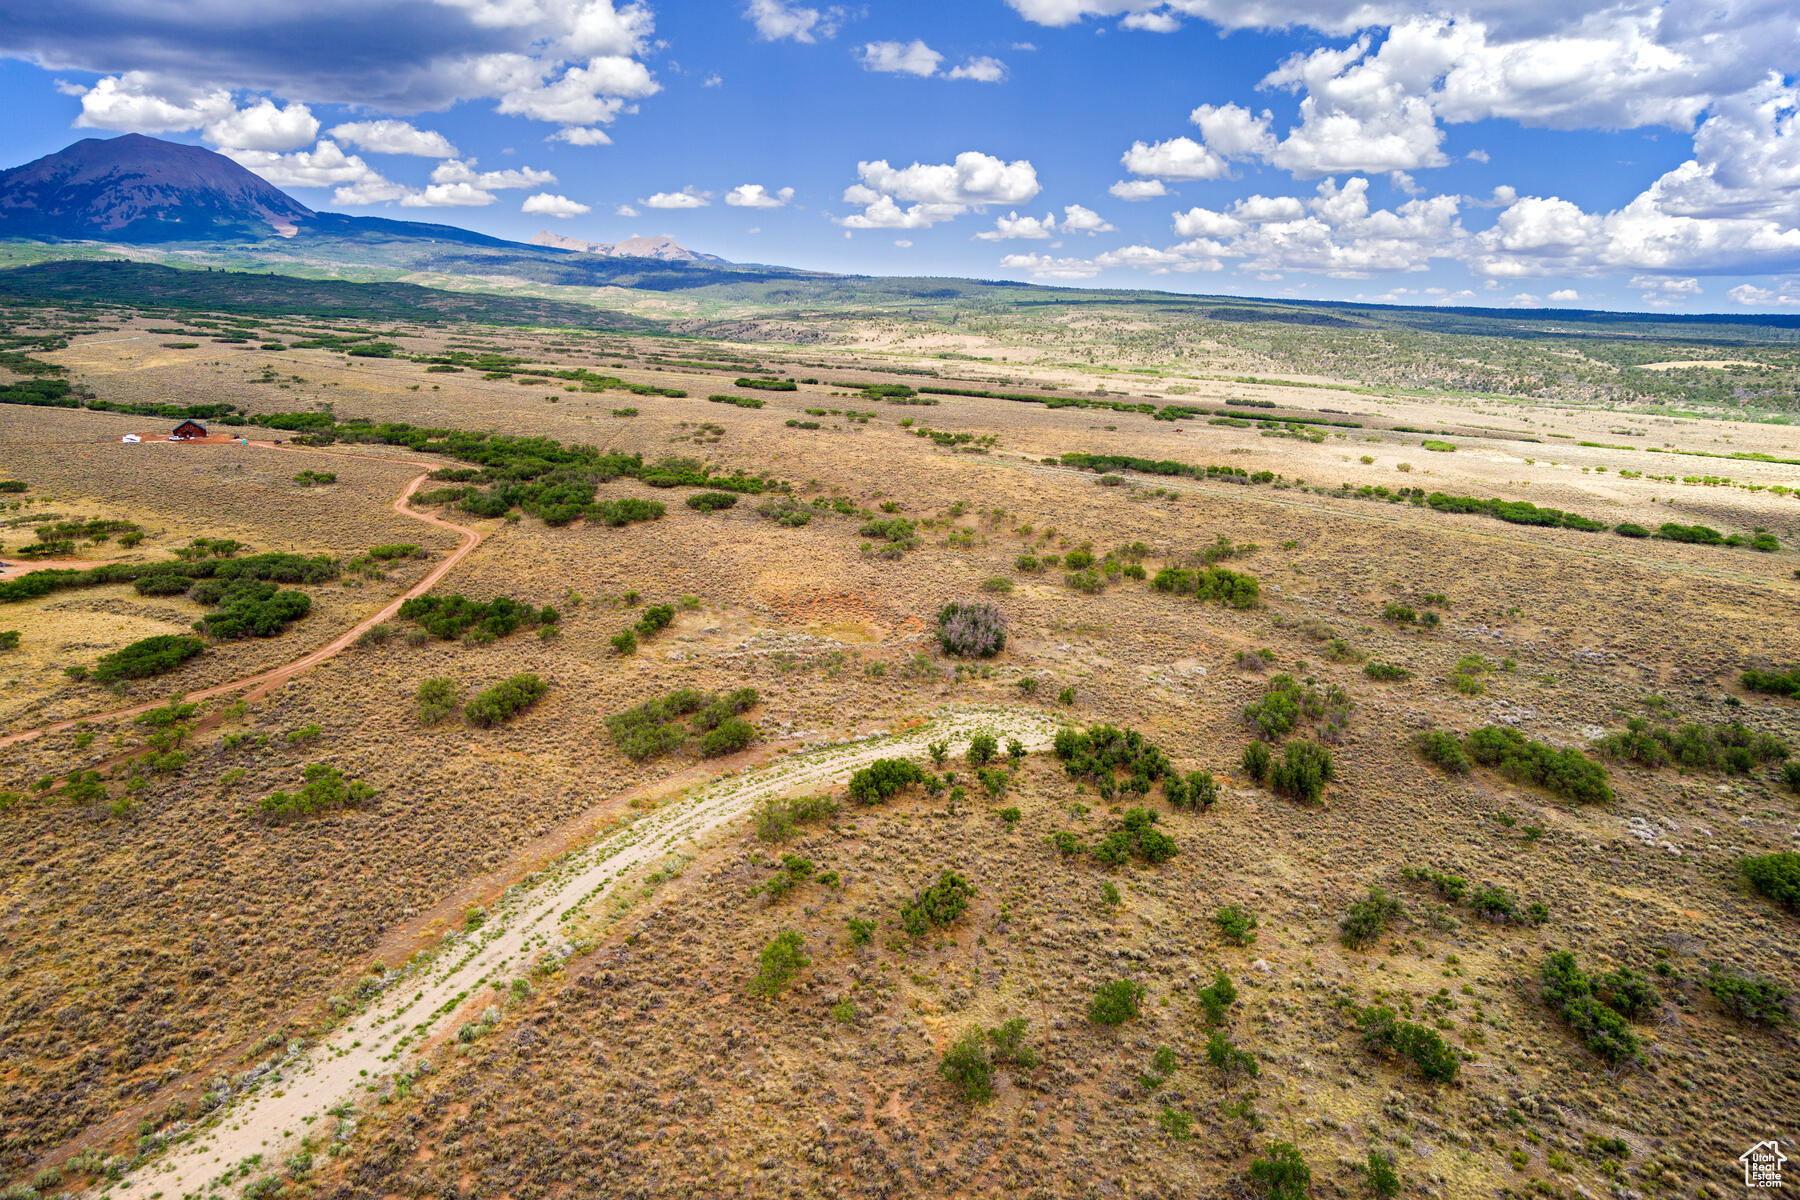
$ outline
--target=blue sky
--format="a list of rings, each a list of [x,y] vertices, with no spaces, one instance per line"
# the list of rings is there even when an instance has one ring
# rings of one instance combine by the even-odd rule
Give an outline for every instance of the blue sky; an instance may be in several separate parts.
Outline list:
[[[990,0],[832,5],[780,0],[318,0],[295,12],[224,0],[157,5],[119,0],[0,1],[0,160],[22,163],[77,138],[136,130],[224,151],[316,208],[443,222],[522,239],[543,228],[596,241],[659,233],[729,258],[844,271],[969,276],[1209,292],[1398,302],[1744,311],[1800,310],[1800,20],[1769,0],[1720,0],[1706,8],[1627,0],[1588,14],[1549,0],[1470,0],[1448,8],[1391,0],[1349,5],[1311,0]]]

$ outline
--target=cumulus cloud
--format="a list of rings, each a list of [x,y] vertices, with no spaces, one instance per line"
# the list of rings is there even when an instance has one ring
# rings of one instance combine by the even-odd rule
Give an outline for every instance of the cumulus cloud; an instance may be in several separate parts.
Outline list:
[[[497,198],[491,192],[465,181],[429,185],[421,191],[409,191],[398,201],[402,207],[479,207],[493,204]]]
[[[844,201],[862,207],[864,211],[838,220],[846,229],[923,228],[990,205],[1018,205],[1032,200],[1041,190],[1035,169],[1027,159],[1008,162],[978,151],[961,152],[952,164],[916,164],[897,169],[884,160],[858,163],[859,183],[845,190]]]
[[[865,69],[877,72],[906,74],[922,77],[935,75],[944,57],[921,40],[916,39],[910,42],[883,41],[864,44],[856,54]]]
[[[1121,162],[1129,172],[1135,175],[1159,179],[1184,181],[1217,179],[1226,175],[1230,169],[1224,159],[1207,148],[1187,137],[1176,138],[1154,144],[1137,141],[1122,155]]]
[[[1056,228],[1055,215],[1048,213],[1042,218],[1028,216],[1022,217],[1015,211],[997,219],[995,228],[975,235],[978,240],[1035,240],[1046,239],[1054,235]]]
[[[566,219],[591,212],[591,206],[570,199],[560,194],[538,193],[526,198],[521,205],[521,212]]]
[[[710,206],[710,193],[702,192],[690,185],[679,192],[659,192],[638,201],[648,207],[658,209],[695,209]]]
[[[369,152],[445,159],[456,157],[459,151],[442,133],[419,129],[408,122],[395,119],[381,119],[340,124],[329,129],[329,135],[335,140],[353,145]]]
[[[1087,279],[1099,274],[1101,268],[1092,262],[1076,258],[1060,258],[1032,253],[1008,255],[1002,258],[1000,265],[1003,269],[1026,273],[1040,279],[1067,280]]]
[[[1741,305],[1760,307],[1800,307],[1800,282],[1789,280],[1778,284],[1776,288],[1766,288],[1748,284],[1736,286],[1729,290],[1728,295],[1735,302]]]
[[[1571,289],[1558,289],[1549,293],[1548,298],[1550,302],[1561,304],[1577,303],[1582,299],[1578,291]]]
[[[572,145],[581,146],[608,145],[612,144],[612,138],[602,129],[591,127],[571,126],[563,128],[551,136],[551,140],[562,141]]]
[[[946,73],[947,78],[955,80],[969,80],[979,82],[1002,82],[1007,76],[1007,67],[1000,59],[990,56],[977,56],[970,59]]]
[[[382,176],[358,156],[345,154],[332,140],[320,140],[312,150],[283,153],[261,150],[227,148],[220,152],[279,188],[318,188],[357,184],[370,185],[382,180]]]
[[[1169,194],[1169,190],[1160,179],[1117,180],[1109,189],[1109,193],[1118,199],[1135,202],[1163,197]]]
[[[771,194],[762,184],[742,184],[725,194],[724,201],[728,206],[759,209],[770,209],[782,207],[791,201],[796,191],[791,187],[784,187]]]
[[[145,72],[128,72],[123,75],[103,77],[90,88],[80,92],[81,111],[75,122],[78,127],[153,134],[187,131],[215,121],[223,121],[237,112],[230,91],[221,88],[202,91],[161,85]]]
[[[754,24],[759,39],[770,41],[787,39],[808,44],[835,36],[843,18],[843,10],[839,8],[821,10],[779,0],[750,0],[743,15]]]
[[[638,210],[629,204],[621,203],[615,207],[615,215],[625,218],[636,218],[639,214]]]
[[[278,151],[293,150],[313,142],[320,129],[320,123],[305,104],[292,103],[280,108],[265,97],[249,107],[207,123],[203,132],[205,139],[215,145],[249,150]]]
[[[464,184],[483,190],[517,189],[536,187],[556,182],[556,177],[552,172],[530,168],[483,172],[475,170],[476,161],[451,159],[441,163],[431,171],[431,181],[435,184],[453,185]]]
[[[1116,227],[1106,221],[1096,212],[1078,204],[1065,206],[1062,227],[1067,233],[1082,233],[1092,235],[1102,233],[1113,232]]]

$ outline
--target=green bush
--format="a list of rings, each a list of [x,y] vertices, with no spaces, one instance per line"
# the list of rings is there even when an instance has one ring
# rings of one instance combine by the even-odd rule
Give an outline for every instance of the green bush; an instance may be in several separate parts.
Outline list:
[[[1516,782],[1534,784],[1577,803],[1610,802],[1613,798],[1604,767],[1574,749],[1557,750],[1541,742],[1527,739],[1515,729],[1499,726],[1486,726],[1471,732],[1465,746],[1476,763],[1493,768]]]
[[[218,600],[218,610],[195,622],[196,629],[215,638],[268,637],[279,635],[289,624],[310,614],[311,598],[303,592],[279,589],[275,583],[250,579],[241,579],[226,585]]]
[[[917,897],[901,905],[901,923],[905,931],[912,936],[923,936],[930,928],[946,926],[955,922],[967,909],[970,897],[975,893],[973,887],[954,871],[944,870],[936,882],[921,891]]]
[[[701,754],[706,757],[716,757],[737,752],[743,749],[756,739],[758,732],[755,726],[739,717],[733,716],[727,718],[701,736],[699,746]]]
[[[1125,811],[1121,827],[1109,833],[1094,850],[1096,860],[1108,866],[1121,865],[1135,855],[1153,864],[1169,860],[1179,851],[1174,839],[1154,828],[1159,814],[1143,807],[1133,807]]]
[[[195,581],[184,575],[167,574],[141,577],[133,581],[134,590],[140,595],[149,596],[169,596],[185,594]]]
[[[1365,1046],[1380,1053],[1411,1060],[1418,1068],[1423,1078],[1432,1082],[1453,1082],[1461,1063],[1461,1055],[1446,1043],[1437,1032],[1428,1027],[1398,1019],[1394,1011],[1386,1007],[1370,1007],[1358,1011],[1357,1018]]]
[[[1261,1192],[1265,1200],[1307,1200],[1310,1191],[1311,1173],[1296,1147],[1290,1143],[1278,1142],[1270,1145],[1265,1155],[1252,1162],[1249,1171],[1251,1181]]]
[[[1247,746],[1241,757],[1241,766],[1254,782],[1262,782],[1268,775],[1272,757],[1268,746],[1260,741],[1255,741]]]
[[[925,774],[915,763],[900,759],[879,759],[852,774],[849,781],[849,798],[861,804],[872,804],[884,801],[908,786],[925,782]]]
[[[1635,539],[1648,538],[1652,534],[1649,529],[1636,523],[1626,522],[1616,526],[1614,532],[1620,536]]]
[[[723,492],[702,492],[689,496],[686,500],[687,506],[696,510],[709,513],[731,508],[736,504],[738,497],[735,493]]]
[[[973,1027],[946,1051],[939,1065],[939,1073],[957,1089],[965,1100],[971,1103],[984,1103],[992,1098],[993,1069],[983,1031],[978,1027]]]
[[[661,519],[667,511],[661,502],[644,500],[636,497],[623,497],[594,505],[592,511],[609,527],[620,527],[633,523]]]
[[[464,706],[465,717],[474,725],[491,727],[505,723],[535,703],[548,690],[548,684],[536,674],[520,673],[479,693]]]
[[[1371,1149],[1368,1153],[1364,1168],[1364,1177],[1372,1194],[1379,1200],[1388,1200],[1399,1195],[1401,1182],[1391,1153],[1377,1149]]]
[[[1714,965],[1710,970],[1705,984],[1708,990],[1723,1009],[1741,1021],[1752,1023],[1785,1024],[1789,1019],[1788,1005],[1789,991],[1785,984],[1773,978],[1755,975],[1741,970],[1726,970]]]
[[[752,991],[772,998],[786,987],[800,970],[809,965],[811,960],[804,951],[804,940],[798,931],[786,930],[776,935],[759,954],[759,969],[751,984]]]
[[[1612,1065],[1640,1061],[1643,1056],[1640,1041],[1624,1017],[1595,994],[1595,982],[1580,969],[1571,953],[1557,950],[1546,958],[1541,971],[1545,1003],[1566,1022],[1589,1049],[1604,1061]]]
[[[1145,986],[1133,980],[1120,979],[1102,985],[1097,989],[1088,1007],[1088,1019],[1093,1023],[1115,1027],[1140,1015],[1140,1004],[1146,992]]]
[[[1238,995],[1237,989],[1225,971],[1217,969],[1212,984],[1197,991],[1197,997],[1206,1015],[1208,1024],[1215,1026],[1222,1024],[1229,1008],[1236,1002]]]
[[[1258,919],[1251,911],[1240,905],[1234,904],[1220,907],[1214,916],[1224,939],[1235,946],[1249,946],[1255,942]]]
[[[445,676],[425,679],[416,691],[416,705],[421,724],[432,725],[439,723],[458,710],[462,703],[463,687]]]
[[[1796,698],[1800,698],[1800,664],[1783,670],[1764,670],[1752,668],[1742,673],[1741,682],[1745,688],[1752,691]]]
[[[1273,790],[1304,804],[1315,804],[1320,800],[1325,785],[1335,777],[1332,756],[1324,746],[1308,741],[1297,741],[1284,744],[1282,757],[1271,764],[1268,770],[1269,783]]]
[[[1173,808],[1197,808],[1203,811],[1210,808],[1218,800],[1218,784],[1209,770],[1189,772],[1185,778],[1172,770],[1163,779],[1164,795]]]
[[[304,784],[298,793],[275,792],[258,802],[258,813],[266,821],[280,823],[343,808],[361,807],[375,796],[375,790],[363,781],[347,781],[338,768],[324,764],[311,764],[304,769]]]
[[[1122,730],[1106,724],[1096,724],[1084,732],[1066,727],[1058,731],[1053,743],[1053,751],[1071,778],[1084,778],[1094,783],[1102,798],[1109,800],[1121,790],[1141,796],[1147,795],[1153,783],[1166,777],[1172,770],[1172,765],[1161,749],[1134,730]],[[1121,785],[1118,777],[1122,773],[1128,776]]]
[[[0,651],[8,651],[16,649],[19,645],[21,636],[17,630],[0,630]]]
[[[1792,852],[1778,852],[1767,855],[1740,860],[1739,869],[1746,881],[1758,893],[1795,913],[1800,914],[1800,854]]]
[[[406,600],[396,614],[402,619],[413,621],[439,639],[452,640],[473,633],[489,641],[507,636],[521,627],[542,624],[547,616],[554,621],[554,609],[536,610],[531,606],[504,596],[486,602],[472,601],[459,594],[444,596],[434,594]]]
[[[1421,732],[1415,739],[1415,746],[1423,758],[1451,774],[1467,774],[1472,768],[1472,763],[1460,740],[1453,735],[1442,731],[1432,730]]]
[[[1352,948],[1363,948],[1373,943],[1383,935],[1391,923],[1404,915],[1404,907],[1398,899],[1391,897],[1379,886],[1371,885],[1365,897],[1351,904],[1340,922],[1340,937],[1344,944]]]
[[[172,671],[204,650],[205,642],[199,637],[183,635],[156,635],[133,643],[100,658],[92,671],[92,678],[101,683],[148,678]]]

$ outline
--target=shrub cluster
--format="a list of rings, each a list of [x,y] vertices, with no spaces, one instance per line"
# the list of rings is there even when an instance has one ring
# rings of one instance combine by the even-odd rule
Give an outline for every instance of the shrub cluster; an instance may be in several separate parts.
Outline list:
[[[1203,811],[1210,808],[1218,800],[1218,786],[1210,771],[1204,770],[1190,772],[1184,777],[1172,770],[1163,778],[1164,795],[1173,808],[1197,808]]]
[[[756,738],[756,729],[740,717],[759,702],[757,690],[746,687],[721,696],[683,688],[608,717],[608,729],[620,750],[635,761],[644,761],[681,749],[692,732],[700,735],[700,752],[709,756],[736,751]],[[691,730],[678,719],[696,714]]]
[[[189,635],[156,635],[130,644],[99,659],[92,672],[92,678],[102,683],[148,678],[172,671],[204,650],[206,644],[201,638]]]
[[[770,997],[777,995],[811,961],[804,951],[804,938],[795,930],[786,930],[776,935],[759,954],[759,969],[751,984],[751,989],[758,994]]]
[[[1635,1012],[1647,1012],[1654,994],[1642,977],[1628,969],[1591,978],[1568,951],[1554,951],[1545,961],[1541,970],[1545,1003],[1564,1020],[1591,1051],[1612,1066],[1644,1059],[1640,1040],[1630,1028],[1625,1013],[1614,1001]]]
[[[536,702],[548,690],[548,684],[538,675],[521,672],[479,693],[464,706],[464,715],[471,724],[487,727],[503,724]]]
[[[736,504],[738,497],[735,493],[725,492],[709,491],[690,495],[686,501],[688,507],[708,513],[730,508]]]
[[[1133,980],[1119,979],[1099,986],[1090,1002],[1087,1016],[1092,1023],[1115,1027],[1140,1015],[1140,1004],[1147,990],[1144,985]]]
[[[1243,711],[1245,718],[1256,727],[1260,737],[1271,742],[1277,741],[1294,731],[1302,721],[1314,724],[1320,736],[1329,741],[1338,741],[1355,704],[1337,684],[1328,684],[1323,692],[1310,682],[1303,684],[1284,672],[1270,678],[1264,697],[1246,706]]]
[[[860,804],[875,804],[886,800],[910,785],[925,783],[928,774],[909,760],[885,758],[875,760],[868,766],[854,772],[849,779],[849,797]]]
[[[557,623],[561,618],[554,608],[535,609],[530,605],[503,596],[487,602],[470,600],[457,593],[447,596],[433,594],[408,599],[397,612],[401,619],[413,621],[438,638],[448,640],[466,636],[477,641],[492,641],[511,634],[521,627]]]
[[[1084,732],[1067,727],[1060,729],[1053,742],[1053,751],[1071,778],[1086,779],[1095,784],[1102,799],[1109,800],[1122,791],[1146,796],[1153,783],[1173,773],[1173,765],[1161,749],[1134,729],[1119,729],[1108,724],[1096,724]],[[1117,777],[1122,773],[1129,777],[1121,784]]]
[[[1380,1054],[1413,1061],[1426,1081],[1447,1083],[1454,1081],[1462,1060],[1460,1053],[1447,1044],[1436,1031],[1426,1026],[1399,1019],[1392,1008],[1377,1006],[1360,1009],[1357,1013],[1357,1022],[1361,1030],[1364,1045]]]
[[[938,880],[921,891],[914,899],[902,903],[900,911],[902,927],[911,936],[923,936],[930,928],[947,926],[955,922],[966,910],[975,889],[957,873],[945,869]]]
[[[945,1052],[939,1066],[939,1072],[969,1103],[984,1103],[992,1098],[993,1068],[997,1065],[1009,1065],[1028,1070],[1041,1062],[1040,1055],[1023,1041],[1028,1022],[1023,1018],[1013,1018],[985,1031],[974,1025]]]
[[[1157,590],[1180,595],[1190,595],[1201,602],[1214,602],[1230,608],[1250,609],[1258,606],[1261,586],[1254,576],[1215,566],[1198,570],[1172,567],[1161,568],[1151,580],[1151,586]]]
[[[279,589],[275,583],[251,579],[241,579],[219,588],[218,610],[195,622],[195,629],[214,638],[271,637],[281,634],[289,624],[309,615],[312,599],[301,591]],[[212,580],[196,584],[192,592],[195,598],[211,594],[210,588],[218,585],[220,581]]]
[[[1758,893],[1795,913],[1800,915],[1800,854],[1793,852],[1778,852],[1767,855],[1747,858],[1739,861],[1739,870],[1748,884]]]
[[[1325,785],[1335,777],[1332,755],[1323,745],[1301,739],[1282,746],[1282,756],[1270,764],[1267,771],[1268,781],[1273,791],[1310,806],[1320,800]]]
[[[1096,860],[1110,867],[1123,864],[1135,856],[1153,864],[1169,860],[1179,851],[1173,838],[1154,828],[1159,816],[1155,811],[1133,806],[1124,813],[1121,827],[1108,833],[1092,852]]]
[[[1753,668],[1744,672],[1740,680],[1745,688],[1752,691],[1800,699],[1800,664],[1786,669],[1761,670]]]
[[[1672,764],[1695,770],[1719,770],[1741,774],[1749,773],[1760,763],[1784,760],[1790,749],[1778,739],[1735,722],[1710,727],[1697,723],[1687,723],[1675,729],[1652,725],[1644,718],[1630,718],[1624,731],[1602,737],[1593,744],[1597,752],[1610,759],[1631,761],[1652,769]]]
[[[1527,739],[1514,728],[1499,726],[1485,726],[1470,733],[1465,746],[1476,763],[1493,768],[1516,782],[1537,785],[1576,803],[1609,803],[1613,797],[1604,766],[1574,749],[1558,750],[1539,741]]]
[[[361,781],[347,781],[338,768],[324,764],[311,764],[304,769],[304,784],[297,793],[277,791],[262,799],[257,806],[258,815],[264,820],[273,823],[281,823],[343,808],[361,807],[375,796],[375,789]]]
[[[1705,986],[1723,1009],[1741,1021],[1752,1023],[1785,1024],[1789,1019],[1789,988],[1779,980],[1737,969],[1727,970],[1714,965],[1709,971]]]
[[[1366,896],[1350,905],[1340,923],[1340,938],[1344,944],[1352,948],[1364,948],[1379,939],[1391,923],[1404,916],[1404,907],[1399,900],[1390,896],[1379,886],[1371,885]]]
[[[758,811],[756,821],[757,836],[763,841],[782,842],[792,837],[800,825],[816,821],[834,819],[840,810],[837,802],[828,796],[819,796],[766,800]]]
[[[962,601],[948,603],[937,613],[938,640],[945,654],[953,656],[987,658],[999,653],[1005,648],[1007,620],[999,608],[991,603],[975,601]]]

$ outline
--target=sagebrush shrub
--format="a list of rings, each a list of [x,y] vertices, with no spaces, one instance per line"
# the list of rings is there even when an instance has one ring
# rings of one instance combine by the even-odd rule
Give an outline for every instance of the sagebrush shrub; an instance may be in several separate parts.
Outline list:
[[[1003,613],[994,604],[978,601],[951,602],[939,611],[937,620],[939,641],[946,654],[962,657],[991,657],[1005,648],[1007,622]]]

